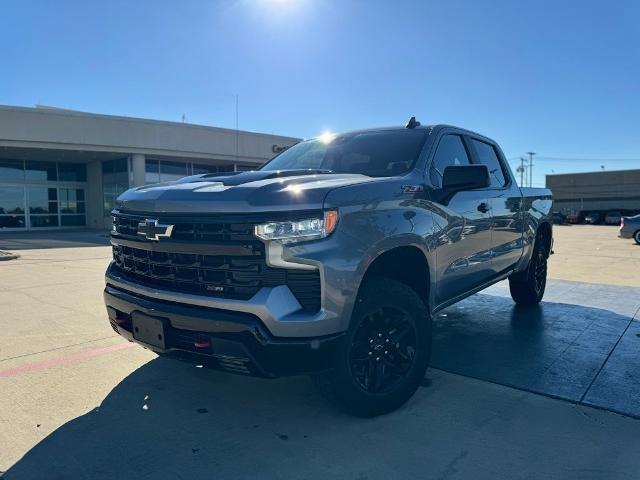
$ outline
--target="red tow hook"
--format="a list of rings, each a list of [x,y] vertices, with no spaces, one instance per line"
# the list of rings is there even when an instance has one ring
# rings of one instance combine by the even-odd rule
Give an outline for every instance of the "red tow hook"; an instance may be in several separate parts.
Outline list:
[[[209,349],[211,346],[211,341],[207,339],[203,338],[199,338],[195,340],[193,344],[194,348],[199,349]]]
[[[115,319],[115,323],[119,325],[123,325],[127,324],[130,320],[130,315],[128,315],[123,312],[117,311]]]

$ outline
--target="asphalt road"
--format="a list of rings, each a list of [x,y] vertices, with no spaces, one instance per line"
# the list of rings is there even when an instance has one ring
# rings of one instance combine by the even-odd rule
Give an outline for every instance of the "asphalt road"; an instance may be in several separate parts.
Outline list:
[[[348,478],[352,479],[457,478],[579,478],[636,479],[640,466],[640,420],[576,403],[498,385],[495,378],[474,379],[431,368],[426,384],[404,408],[387,416],[366,420],[350,417],[324,401],[306,378],[260,380],[214,372],[159,358],[138,346],[122,341],[109,327],[102,304],[103,270],[111,255],[103,237],[84,233],[78,237],[82,246],[75,246],[73,234],[55,235],[55,248],[41,248],[51,244],[31,237],[0,237],[0,250],[20,249],[20,259],[0,263],[0,393],[0,469],[5,479],[64,478]],[[556,229],[556,253],[551,262],[551,276],[562,278],[570,273],[572,263],[594,262],[592,252],[602,242],[615,253],[601,256],[593,269],[605,270],[623,285],[640,286],[640,247],[615,237],[615,227],[563,227]],[[572,256],[574,235],[584,241]],[[494,313],[499,316],[503,298],[497,297]],[[547,328],[540,331],[557,336],[557,329]],[[580,280],[592,281],[593,277],[580,273]],[[473,347],[471,336],[464,345]],[[517,340],[527,346],[527,337]],[[474,364],[484,361],[479,354]]]

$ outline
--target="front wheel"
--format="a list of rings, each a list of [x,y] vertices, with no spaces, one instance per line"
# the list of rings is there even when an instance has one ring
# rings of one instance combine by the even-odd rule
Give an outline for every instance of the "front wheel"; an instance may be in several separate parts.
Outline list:
[[[548,254],[544,237],[539,235],[535,242],[534,249],[525,278],[509,277],[509,285],[512,298],[517,305],[526,306],[532,306],[538,304],[542,299],[546,287]]]
[[[322,387],[354,414],[367,417],[388,413],[403,405],[415,392],[424,376],[429,362],[431,346],[431,319],[424,302],[417,293],[407,286],[394,280],[379,277],[368,280],[360,292],[343,347],[339,353],[333,369],[321,375],[318,379]]]

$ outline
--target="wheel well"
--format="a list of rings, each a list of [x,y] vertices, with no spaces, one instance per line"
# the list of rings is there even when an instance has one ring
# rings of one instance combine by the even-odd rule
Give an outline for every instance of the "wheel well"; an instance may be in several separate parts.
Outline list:
[[[423,253],[419,248],[411,246],[405,246],[392,249],[378,256],[370,265],[367,270],[363,279],[362,284],[366,282],[367,278],[374,276],[382,276],[393,279],[405,284],[411,288],[422,298],[426,301],[428,300],[429,282],[429,268],[427,260]]]
[[[541,224],[538,228],[537,242],[539,238],[542,243],[547,253],[547,257],[550,254],[552,246],[551,244],[552,240],[552,228],[550,224],[545,222]]]

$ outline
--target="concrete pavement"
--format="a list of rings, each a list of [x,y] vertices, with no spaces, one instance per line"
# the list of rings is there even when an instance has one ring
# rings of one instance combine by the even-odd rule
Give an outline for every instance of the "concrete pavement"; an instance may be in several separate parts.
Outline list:
[[[49,248],[29,236],[21,239],[21,259],[0,263],[0,327],[0,468],[6,479],[69,478],[346,478],[358,479],[429,478],[580,478],[635,479],[640,466],[640,420],[491,383],[498,382],[528,388],[516,382],[541,365],[562,381],[538,385],[563,387],[563,373],[585,372],[590,387],[579,391],[596,404],[634,395],[633,360],[637,355],[634,289],[610,290],[601,286],[571,282],[551,282],[542,315],[512,318],[513,307],[499,285],[443,312],[449,316],[437,319],[434,365],[489,381],[482,381],[431,368],[428,383],[405,407],[389,415],[367,421],[347,416],[324,401],[306,378],[261,380],[204,370],[160,358],[116,336],[108,325],[102,303],[103,272],[111,254],[100,238],[62,236],[55,240],[65,248]],[[598,369],[570,362],[573,352],[591,348]],[[612,332],[596,344],[588,332],[599,327]],[[562,252],[561,236],[557,236],[556,251]]]

